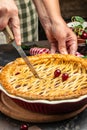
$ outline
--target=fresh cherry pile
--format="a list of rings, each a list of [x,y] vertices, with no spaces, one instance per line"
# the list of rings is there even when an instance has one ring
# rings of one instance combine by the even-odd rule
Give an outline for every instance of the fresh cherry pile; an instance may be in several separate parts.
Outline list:
[[[76,25],[78,26],[71,27],[71,28],[77,36],[78,38],[87,39],[87,27],[84,28],[80,25]]]
[[[54,71],[54,78],[59,77],[61,75],[61,71],[62,70],[58,69]],[[68,79],[69,77],[68,73],[63,73],[62,76],[62,81],[64,81]]]
[[[77,36],[79,38],[83,39],[87,39],[87,27],[85,27],[84,28],[83,23],[86,22],[82,17],[78,16],[73,16],[71,19],[72,22],[79,22],[79,24],[78,25],[74,24],[76,25],[72,27],[70,27],[74,32]]]

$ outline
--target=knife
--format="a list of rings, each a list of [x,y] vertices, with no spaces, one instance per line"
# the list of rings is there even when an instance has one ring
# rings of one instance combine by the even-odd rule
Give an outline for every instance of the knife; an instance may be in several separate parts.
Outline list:
[[[36,78],[39,78],[39,75],[38,74],[31,63],[30,62],[26,54],[22,48],[22,47],[17,45],[14,39],[13,33],[12,32],[9,26],[7,25],[5,29],[3,30],[3,34],[4,33],[6,37],[7,43],[11,43],[13,46],[14,47],[15,47],[18,52],[28,66],[31,71]]]

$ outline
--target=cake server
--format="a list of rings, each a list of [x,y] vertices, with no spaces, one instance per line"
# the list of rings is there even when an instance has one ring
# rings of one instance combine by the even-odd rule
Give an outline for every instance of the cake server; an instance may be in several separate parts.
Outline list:
[[[6,26],[6,27],[3,31],[6,37],[7,43],[10,43],[15,47],[19,54],[23,59],[28,66],[31,71],[36,78],[39,78],[39,75],[38,74],[31,63],[30,62],[26,54],[22,48],[22,47],[17,45],[14,39],[13,33],[12,32],[9,26]]]

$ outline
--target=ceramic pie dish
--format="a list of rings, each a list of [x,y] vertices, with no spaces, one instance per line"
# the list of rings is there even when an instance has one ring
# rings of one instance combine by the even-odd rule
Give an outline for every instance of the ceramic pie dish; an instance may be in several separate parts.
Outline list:
[[[11,98],[12,98],[12,100],[26,109],[29,110],[36,112],[48,114],[59,114],[68,113],[79,109],[84,106],[87,102],[87,60],[85,59],[70,55],[54,54],[43,54],[39,55],[33,56],[28,57],[31,62],[35,68],[41,78],[39,79],[34,77],[32,73],[22,59],[23,58],[19,58],[3,67],[3,68],[0,74],[0,85],[1,83],[0,89]],[[66,76],[64,78],[64,75],[68,75]]]

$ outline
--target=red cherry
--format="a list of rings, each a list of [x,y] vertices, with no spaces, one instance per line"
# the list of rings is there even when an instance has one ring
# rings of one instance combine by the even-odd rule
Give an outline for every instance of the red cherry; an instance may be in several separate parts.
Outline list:
[[[70,76],[66,73],[63,73],[62,76],[62,81],[64,81],[68,79],[69,77]]]
[[[55,70],[54,74],[54,78],[58,77],[61,73],[61,71],[62,70],[59,69]]]
[[[26,124],[22,124],[24,125],[21,125],[20,130],[28,130],[28,126]]]
[[[81,36],[82,39],[87,39],[87,34],[84,30]]]

